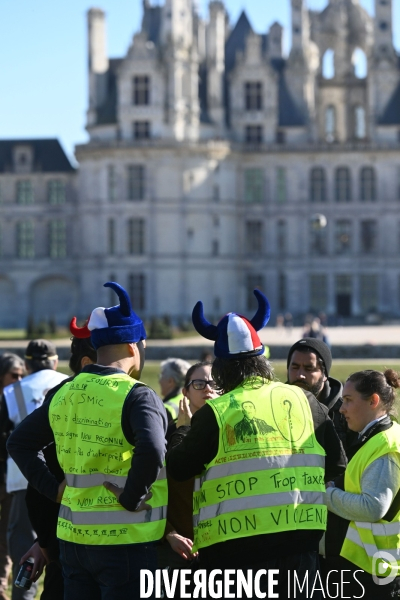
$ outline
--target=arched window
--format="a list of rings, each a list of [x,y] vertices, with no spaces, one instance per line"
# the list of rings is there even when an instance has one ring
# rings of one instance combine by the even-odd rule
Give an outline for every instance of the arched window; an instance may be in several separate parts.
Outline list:
[[[328,79],[333,78],[335,74],[334,57],[334,51],[331,49],[327,49],[323,56],[322,65],[322,74],[323,78]]]
[[[350,172],[349,168],[345,167],[340,167],[336,169],[335,188],[335,198],[337,202],[349,202],[351,199],[351,179]]]
[[[354,108],[354,123],[355,129],[354,134],[357,139],[364,139],[366,136],[366,122],[365,107],[359,105]]]
[[[327,142],[333,142],[335,138],[336,128],[336,110],[334,106],[331,105],[326,108],[325,113],[325,137]]]
[[[316,167],[311,170],[310,175],[310,198],[311,202],[325,202],[327,198],[326,197],[326,179],[325,170],[320,167]]]
[[[356,48],[354,52],[353,51],[352,62],[355,76],[361,79],[366,77],[368,72],[368,67],[367,58],[365,53],[361,48]]]
[[[360,199],[363,201],[376,201],[376,173],[374,167],[363,167],[360,172]]]

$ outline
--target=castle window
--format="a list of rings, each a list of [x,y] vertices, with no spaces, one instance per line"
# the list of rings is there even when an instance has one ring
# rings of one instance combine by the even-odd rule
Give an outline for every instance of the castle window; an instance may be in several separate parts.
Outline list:
[[[352,62],[355,76],[361,79],[367,77],[368,67],[367,58],[365,52],[360,48],[356,48],[354,52],[353,51]]]
[[[264,279],[263,275],[259,274],[248,274],[246,278],[246,306],[247,310],[256,310],[258,306],[257,300],[253,293],[254,289],[258,289],[263,290],[264,286]]]
[[[310,223],[310,230],[309,234],[310,244],[310,254],[313,256],[322,256],[327,255],[327,227],[316,229]]]
[[[334,142],[336,135],[336,111],[335,107],[331,105],[326,108],[325,113],[325,137],[327,142]]]
[[[375,274],[368,273],[366,274],[361,274],[359,282],[359,294],[360,292],[359,301],[361,310],[365,314],[372,312],[376,312],[378,308],[378,276]]]
[[[132,218],[128,220],[128,253],[131,255],[143,255],[145,252],[145,220],[141,218]]]
[[[282,167],[278,167],[276,171],[276,198],[278,203],[282,203],[286,202],[287,198],[287,187],[286,168]]]
[[[320,167],[316,167],[311,170],[310,175],[310,198],[311,202],[325,202],[327,198],[326,197],[326,179],[325,170]]]
[[[354,110],[355,137],[358,139],[364,139],[366,136],[366,118],[365,111],[364,107],[360,106],[356,106]]]
[[[135,76],[133,79],[133,104],[137,106],[142,105],[150,105],[150,78],[147,76]]]
[[[48,200],[49,204],[54,205],[61,205],[65,204],[66,200],[66,187],[64,182],[59,180],[50,180],[48,183]]]
[[[282,256],[286,254],[287,250],[287,224],[285,220],[279,220],[277,223],[277,253]]]
[[[116,170],[114,165],[109,165],[107,169],[107,190],[108,200],[113,203],[116,199],[117,183]]]
[[[279,273],[278,278],[278,309],[281,310],[285,310],[286,308],[287,303],[286,284],[286,277],[284,273]]]
[[[128,282],[128,291],[131,302],[133,307],[138,311],[146,309],[146,276],[142,273],[137,274],[133,274],[129,275]]]
[[[335,76],[334,55],[334,51],[331,49],[327,49],[323,56],[322,65],[322,75],[324,79],[330,79]]]
[[[263,104],[263,89],[262,82],[247,82],[244,84],[245,88],[245,105],[246,111],[262,110]]]
[[[151,126],[149,121],[135,121],[133,124],[133,133],[134,139],[138,140],[149,139],[150,137]]]
[[[251,169],[246,169],[244,172],[244,198],[245,202],[252,203],[262,203],[264,200],[264,181],[263,170],[258,168],[253,168]]]
[[[250,125],[245,127],[245,139],[246,143],[251,144],[261,144],[263,141],[263,127],[259,125]]]
[[[49,222],[49,256],[53,259],[61,259],[66,257],[67,253],[67,249],[66,222],[61,219],[56,219]]]
[[[378,234],[377,227],[377,222],[374,220],[365,220],[361,222],[361,227],[360,231],[361,237],[361,250],[363,254],[373,254],[377,249],[377,238]]]
[[[128,168],[128,179],[127,194],[128,200],[143,200],[145,197],[145,167],[142,165],[129,165]]]
[[[34,258],[35,254],[34,241],[34,223],[30,220],[25,220],[27,221],[22,221],[17,224],[17,252],[18,258],[25,259],[29,259]]]
[[[108,241],[108,254],[110,255],[114,255],[115,251],[115,220],[113,219],[109,219],[108,222],[108,229],[107,233]]]
[[[350,172],[349,168],[345,167],[340,167],[336,169],[335,186],[335,198],[337,202],[347,202],[351,201],[351,179]]]
[[[212,243],[212,248],[211,250],[212,256],[218,256],[220,252],[219,251],[219,241],[217,240],[213,240]]]
[[[363,167],[360,172],[360,199],[363,201],[376,201],[376,173],[374,167]]]
[[[263,222],[259,220],[252,221],[246,221],[245,242],[246,252],[252,254],[258,254],[262,253],[263,249]]]
[[[352,227],[351,221],[347,220],[338,220],[335,224],[335,250],[336,254],[341,255],[349,254],[351,250],[352,237],[351,233]]]
[[[327,307],[328,299],[328,285],[327,276],[324,274],[312,274],[309,281],[310,285],[309,291],[310,295],[310,311],[315,312],[326,311]]]
[[[388,29],[388,23],[383,21],[381,22],[380,22],[379,26],[382,31],[384,31]]]
[[[33,204],[34,200],[33,188],[31,180],[22,180],[17,182],[17,204],[28,205]]]

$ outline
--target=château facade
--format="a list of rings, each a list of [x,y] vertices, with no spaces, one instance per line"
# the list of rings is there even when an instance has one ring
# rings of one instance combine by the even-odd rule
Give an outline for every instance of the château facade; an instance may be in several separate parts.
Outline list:
[[[94,305],[113,303],[109,290],[101,290],[101,283],[112,278],[128,288],[135,308],[146,317],[168,315],[175,321],[187,320],[196,301],[202,298],[209,319],[233,309],[246,314],[254,308],[253,288],[260,287],[269,297],[274,315],[288,311],[295,315],[312,311],[359,319],[376,312],[387,317],[400,317],[400,60],[392,40],[392,0],[375,0],[375,17],[371,17],[356,0],[330,0],[322,12],[308,10],[306,0],[291,0],[292,46],[286,58],[282,51],[283,28],[276,22],[263,35],[255,32],[245,13],[232,25],[223,2],[211,0],[207,19],[200,18],[192,0],[165,0],[162,6],[143,0],[143,21],[124,58],[107,58],[105,13],[97,8],[88,12],[89,70],[88,143],[75,147],[79,166],[73,212],[75,237],[57,274],[66,281],[68,313],[86,317]],[[17,265],[7,276],[24,295],[23,278],[29,291],[35,269],[37,278],[49,273],[49,267],[34,260],[30,277],[20,277]],[[54,309],[51,293],[41,311]]]

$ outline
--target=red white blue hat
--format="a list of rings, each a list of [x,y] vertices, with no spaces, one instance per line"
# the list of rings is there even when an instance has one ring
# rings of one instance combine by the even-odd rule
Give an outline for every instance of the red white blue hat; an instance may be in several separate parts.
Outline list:
[[[120,304],[110,308],[99,307],[93,310],[87,323],[83,328],[76,325],[76,316],[71,320],[70,327],[70,331],[75,337],[82,338],[91,337],[92,345],[96,349],[102,346],[129,343],[136,343],[146,338],[146,332],[142,321],[132,309],[129,296],[124,288],[115,282],[107,282],[103,286],[111,288],[116,292],[120,300]]]
[[[254,290],[254,294],[258,301],[258,309],[254,317],[250,320],[243,316],[236,313],[229,313],[222,318],[216,326],[208,322],[204,317],[203,304],[200,300],[193,309],[192,318],[193,324],[198,333],[207,339],[215,341],[214,348],[215,357],[229,359],[246,358],[263,354],[264,348],[257,333],[260,330],[268,323],[270,316],[270,306],[266,297],[258,290]]]

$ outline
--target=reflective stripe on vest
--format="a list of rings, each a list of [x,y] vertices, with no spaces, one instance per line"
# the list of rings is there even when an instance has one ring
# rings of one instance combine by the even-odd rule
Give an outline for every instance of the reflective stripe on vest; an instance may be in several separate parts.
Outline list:
[[[194,550],[230,539],[297,529],[326,529],[326,515],[324,475],[325,452],[316,440],[310,406],[305,395],[298,387],[277,383],[264,384],[255,389],[242,387],[208,402],[213,410],[219,427],[219,440],[218,453],[200,477],[196,478],[193,501],[195,539]]]
[[[370,574],[381,576],[386,571],[388,558],[385,553],[392,556],[392,564],[396,563],[400,569],[400,510],[390,522],[383,519],[375,523],[354,521],[350,522],[340,555]],[[393,423],[391,428],[372,437],[361,447],[348,464],[345,475],[345,492],[361,495],[361,479],[364,472],[372,462],[385,455],[391,453],[400,469],[400,427],[397,423]],[[378,556],[379,551],[383,553],[382,557]],[[382,570],[378,569],[382,565]]]
[[[63,495],[59,516],[57,534],[59,538],[79,544],[98,545],[127,544],[155,541],[161,538],[164,534],[167,500],[167,488],[165,468],[161,469],[158,478],[151,487],[152,497],[147,503],[151,506],[151,510],[135,512],[125,510],[115,496],[104,487],[103,483],[108,480],[120,487],[124,487],[131,465],[131,460],[135,450],[125,437],[121,428],[121,416],[126,397],[137,382],[125,374],[101,375],[81,373],[59,390],[54,396],[49,407],[49,420],[54,433],[58,461],[66,476],[67,485]]]
[[[86,513],[84,512],[74,512],[68,507],[61,505],[59,513],[59,517],[71,522],[74,525],[104,525],[105,520],[109,525],[132,524],[137,524],[154,522],[166,519],[167,510],[167,506],[158,507],[153,509],[135,512],[127,511],[107,511]]]
[[[94,473],[90,475],[76,475],[66,474],[65,478],[68,486],[75,488],[84,488],[102,485],[106,481],[118,486],[119,487],[124,487],[127,477],[100,473]],[[160,471],[156,481],[166,479],[166,467],[163,467]]]

